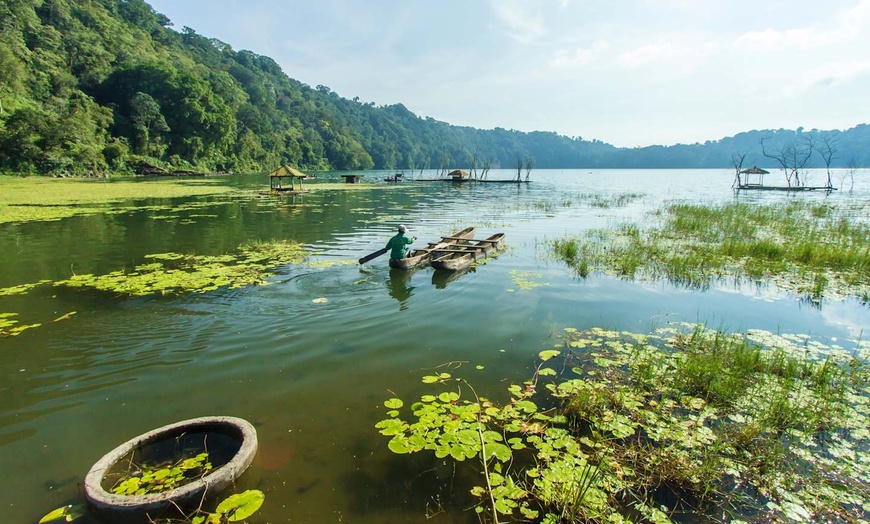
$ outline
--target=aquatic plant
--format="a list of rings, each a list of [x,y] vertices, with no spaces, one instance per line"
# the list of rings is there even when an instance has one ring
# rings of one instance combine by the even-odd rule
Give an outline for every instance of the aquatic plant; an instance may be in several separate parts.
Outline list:
[[[202,477],[212,470],[213,466],[208,460],[208,453],[204,452],[192,457],[180,459],[175,462],[152,465],[143,464],[135,466],[128,474],[122,475],[111,489],[113,494],[130,496],[157,493],[174,489]]]
[[[870,518],[870,465],[865,458],[870,447],[870,344],[856,341],[851,349],[801,336],[778,335],[756,330],[743,334],[729,334],[695,325],[669,327],[644,334],[592,329],[583,332],[568,327],[556,348],[541,352],[532,379],[509,386],[510,400],[500,404],[478,394],[467,380],[447,372],[423,376],[423,382],[435,388],[410,406],[410,420],[403,419],[404,401],[394,396],[385,402],[388,417],[374,426],[389,439],[388,448],[398,454],[428,451],[437,458],[479,462],[479,485],[468,487],[479,502],[474,509],[490,522],[517,519],[544,522],[671,522],[675,513],[692,513],[707,519],[739,522],[759,517],[774,521],[834,520],[856,522]]]
[[[541,273],[516,270],[510,270],[509,273],[515,286],[521,290],[531,290],[543,286],[550,285],[539,281],[543,276]],[[514,289],[508,289],[509,292],[514,292]]]
[[[70,217],[100,213],[115,213],[137,211],[142,208],[129,205],[132,200],[173,198],[243,193],[239,190],[229,186],[221,178],[208,178],[193,180],[154,180],[144,181],[131,178],[119,178],[95,180],[83,179],[57,179],[41,177],[0,177],[0,224],[12,222],[52,221]]]
[[[228,496],[218,504],[212,513],[199,508],[190,515],[183,518],[164,518],[156,520],[148,519],[153,524],[225,524],[233,522],[243,522],[259,510],[265,499],[265,494],[259,490],[246,490],[246,491]],[[72,522],[84,515],[86,511],[84,504],[71,504],[53,510],[41,518],[38,524],[46,524],[59,521]]]
[[[53,522],[72,522],[83,516],[86,511],[84,504],[69,504],[55,509],[43,516],[38,522],[38,524],[47,524]]]
[[[0,313],[0,337],[9,336],[16,336],[25,330],[41,326],[40,323],[16,325],[20,322],[12,317],[18,317],[18,313]]]
[[[264,285],[268,283],[266,278],[272,275],[269,269],[279,264],[298,263],[304,261],[304,251],[298,243],[286,241],[247,244],[240,247],[238,253],[212,256],[172,253],[152,254],[146,256],[151,262],[137,266],[130,271],[120,270],[103,275],[86,274],[73,276],[67,280],[56,281],[53,285],[74,288],[89,288],[133,296],[180,294],[192,292],[202,293],[225,287],[232,289],[250,285]]]
[[[607,229],[592,230],[581,236],[555,240],[552,245],[554,254],[585,277],[591,269],[613,273],[624,278],[662,278],[693,288],[707,288],[715,279],[748,277],[758,281],[771,281],[781,288],[797,293],[815,303],[820,303],[823,298],[866,295],[870,287],[870,228],[865,221],[849,216],[853,210],[798,201],[780,205],[758,206],[737,203],[715,206],[688,204],[673,204],[654,214],[660,222],[645,230],[629,222]]]

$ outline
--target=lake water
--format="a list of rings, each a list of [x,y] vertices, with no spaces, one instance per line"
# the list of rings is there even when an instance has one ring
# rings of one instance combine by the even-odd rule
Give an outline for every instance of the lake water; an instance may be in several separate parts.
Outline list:
[[[698,292],[663,282],[631,282],[596,274],[582,280],[550,255],[549,242],[568,234],[627,221],[649,224],[648,212],[670,201],[717,203],[739,200],[756,203],[801,199],[864,206],[870,198],[870,179],[857,179],[853,194],[757,192],[734,195],[730,170],[535,170],[529,184],[383,183],[384,172],[364,175],[373,186],[349,191],[327,190],[287,197],[202,198],[173,213],[148,210],[65,219],[59,222],[0,225],[0,288],[83,273],[101,274],[143,263],[145,254],[170,252],[220,255],[252,240],[292,239],[314,252],[307,264],[280,266],[268,285],[176,297],[120,298],[96,292],[38,288],[26,296],[0,297],[0,312],[18,312],[23,323],[43,322],[42,326],[0,341],[0,522],[33,523],[54,507],[82,501],[80,483],[92,464],[123,441],[165,424],[210,414],[242,417],[256,425],[261,449],[238,489],[263,489],[267,501],[250,523],[477,522],[473,512],[462,510],[468,500],[449,500],[451,485],[461,492],[460,478],[442,468],[433,474],[420,475],[435,459],[392,455],[373,425],[384,417],[383,401],[392,396],[413,400],[424,391],[419,378],[444,362],[464,362],[459,372],[471,380],[480,394],[501,399],[509,383],[528,379],[537,353],[553,346],[564,327],[603,327],[644,333],[671,322],[698,322],[732,331],[756,328],[844,340],[859,337],[870,324],[870,308],[855,301],[826,301],[818,308],[777,290],[725,284]],[[451,280],[427,268],[412,273],[390,272],[385,256],[359,267],[355,259],[381,248],[401,222],[424,243],[473,224],[479,238],[504,231],[509,249],[487,264]],[[249,189],[268,187],[266,177],[227,177],[227,183]],[[341,179],[327,173],[306,186]],[[489,178],[510,178],[512,171],[493,171]],[[448,510],[426,520],[442,503]],[[142,201],[139,206],[183,203]],[[50,321],[72,311],[69,321]]]

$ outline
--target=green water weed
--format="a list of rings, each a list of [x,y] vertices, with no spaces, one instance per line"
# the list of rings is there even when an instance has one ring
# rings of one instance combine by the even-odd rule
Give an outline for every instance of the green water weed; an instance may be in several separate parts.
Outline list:
[[[595,270],[612,273],[623,278],[664,279],[695,289],[705,289],[715,280],[724,277],[738,279],[746,276],[758,282],[769,281],[818,305],[825,298],[851,296],[860,298],[870,294],[870,225],[848,215],[851,210],[796,201],[777,205],[759,206],[737,203],[715,206],[688,204],[673,204],[652,214],[658,221],[653,227],[643,229],[632,223],[619,224],[611,228],[590,231],[581,236],[558,239],[551,244],[554,255],[583,275]]]
[[[541,352],[533,379],[509,386],[510,400],[501,405],[481,397],[465,398],[464,390],[472,388],[464,379],[445,373],[424,376],[423,383],[445,390],[423,395],[411,408],[412,422],[402,419],[403,400],[394,397],[385,403],[389,417],[375,426],[391,439],[390,449],[398,453],[428,452],[460,462],[484,458],[486,480],[471,491],[481,501],[476,510],[495,522],[509,518],[547,522],[670,522],[674,512],[690,512],[700,516],[727,513],[735,522],[762,513],[775,520],[867,520],[870,466],[864,458],[870,446],[870,393],[866,366],[870,345],[855,340],[851,349],[796,335],[780,335],[754,329],[744,334],[730,334],[696,325],[678,325],[643,334],[594,329],[582,331],[569,328],[556,348]]]

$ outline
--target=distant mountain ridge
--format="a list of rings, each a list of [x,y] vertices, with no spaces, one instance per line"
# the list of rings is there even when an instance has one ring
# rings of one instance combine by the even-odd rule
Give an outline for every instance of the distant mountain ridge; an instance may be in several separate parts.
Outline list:
[[[744,164],[775,168],[777,162],[761,154],[760,140],[773,149],[831,135],[833,131],[757,130],[702,144],[619,148],[600,141],[568,137],[549,132],[524,132],[503,129],[479,130],[417,116],[401,104],[381,106],[343,98],[323,85],[312,88],[289,77],[272,59],[247,51],[236,51],[224,42],[198,34],[188,27],[175,32],[169,19],[141,0],[7,0],[0,5],[0,105],[0,171],[8,173],[54,173],[131,172],[143,163],[219,172],[262,172],[284,163],[312,170],[411,169],[470,166],[512,168],[531,159],[536,168],[729,168],[733,154],[744,155]],[[834,166],[870,164],[870,127],[864,124],[837,133]]]

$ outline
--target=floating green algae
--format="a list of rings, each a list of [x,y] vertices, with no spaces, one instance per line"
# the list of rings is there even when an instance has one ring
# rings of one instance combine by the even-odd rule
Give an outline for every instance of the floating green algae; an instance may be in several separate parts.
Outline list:
[[[19,321],[13,318],[19,315],[16,313],[0,313],[0,337],[5,336],[16,336],[28,329],[38,327],[42,324],[39,323],[18,325]]]
[[[549,285],[550,284],[540,281],[544,276],[540,273],[516,270],[511,270],[509,273],[515,286],[521,290],[532,290],[536,288]],[[509,292],[514,292],[514,289],[508,289]]]
[[[14,286],[4,288],[0,288],[0,296],[24,295],[34,288],[44,284],[50,283],[52,280],[42,280],[32,283],[22,284]]]
[[[100,213],[118,213],[141,209],[124,205],[125,202],[144,199],[163,199],[240,193],[240,190],[226,185],[222,178],[208,178],[193,180],[142,180],[130,178],[98,179],[58,179],[42,177],[12,177],[0,176],[0,224],[13,222],[52,221],[75,216],[90,215]]]
[[[241,247],[238,253],[212,256],[172,253],[151,254],[146,256],[151,262],[137,266],[131,271],[119,270],[103,275],[85,274],[54,282],[55,286],[75,288],[88,288],[130,296],[177,295],[194,292],[202,293],[223,288],[233,289],[251,285],[266,285],[268,277],[274,274],[271,269],[278,265],[301,263],[306,256],[300,244],[287,241],[276,242],[250,244]]]
[[[861,340],[825,342],[805,335],[784,335],[758,330],[734,335],[700,325],[682,324],[643,334],[593,328],[585,331],[568,328],[555,348],[539,352],[532,379],[507,387],[510,396],[503,402],[491,400],[466,379],[446,371],[421,377],[428,390],[413,404],[393,396],[385,401],[386,417],[374,426],[389,439],[388,448],[397,455],[428,451],[440,461],[473,462],[459,477],[479,501],[474,509],[485,522],[524,520],[554,524],[561,522],[681,522],[686,518],[739,523],[755,522],[760,514],[769,522],[866,522],[870,512],[870,463],[867,458],[870,447],[870,344]]]

